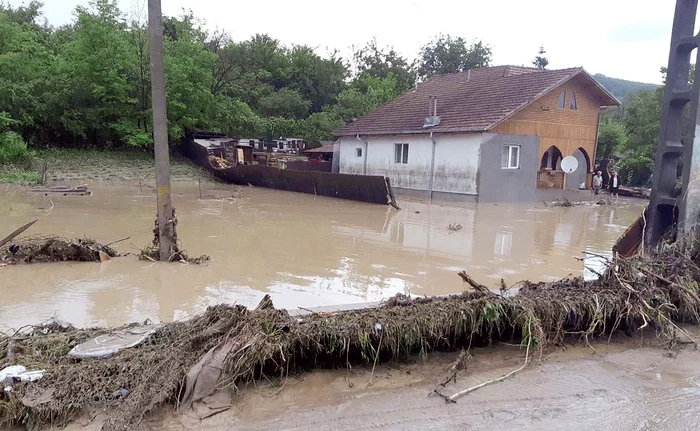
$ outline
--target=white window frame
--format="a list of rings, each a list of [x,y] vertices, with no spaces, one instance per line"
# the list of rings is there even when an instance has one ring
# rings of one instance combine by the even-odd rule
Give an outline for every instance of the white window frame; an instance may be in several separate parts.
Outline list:
[[[394,146],[395,150],[394,151],[394,164],[408,164],[409,147],[409,143],[395,143]]]
[[[503,161],[502,157],[503,155],[501,152],[501,163],[502,161],[501,169],[520,169],[521,149],[521,145],[504,144],[502,150],[502,151],[507,149],[508,155],[506,163],[506,166],[503,166]],[[517,157],[515,157],[515,163],[513,163],[513,155],[514,149],[517,149]]]
[[[362,157],[362,155],[363,149],[360,147],[356,147],[355,150],[356,157]]]

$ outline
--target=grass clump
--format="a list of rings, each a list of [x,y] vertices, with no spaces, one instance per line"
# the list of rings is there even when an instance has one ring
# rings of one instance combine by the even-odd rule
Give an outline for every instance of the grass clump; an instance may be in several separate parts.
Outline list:
[[[42,179],[39,173],[30,168],[12,165],[0,165],[0,183],[12,184],[24,186],[34,186],[42,183]]]

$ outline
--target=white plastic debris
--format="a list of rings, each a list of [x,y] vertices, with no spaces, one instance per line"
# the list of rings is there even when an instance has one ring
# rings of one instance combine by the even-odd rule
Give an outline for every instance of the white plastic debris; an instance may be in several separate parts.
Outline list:
[[[26,367],[19,365],[12,365],[0,370],[0,380],[4,387],[4,391],[9,392],[12,390],[12,384],[18,382],[35,381],[42,378],[45,370],[26,371]]]
[[[109,334],[101,335],[76,346],[68,353],[68,356],[79,358],[86,358],[90,357],[99,358],[105,358],[114,354],[123,349],[134,347],[143,342],[162,325],[145,325],[138,327],[134,327],[116,331]]]

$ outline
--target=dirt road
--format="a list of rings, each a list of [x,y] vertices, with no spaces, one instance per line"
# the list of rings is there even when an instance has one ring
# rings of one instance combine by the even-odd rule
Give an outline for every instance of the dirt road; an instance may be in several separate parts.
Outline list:
[[[630,430],[692,430],[700,421],[700,352],[687,349],[670,358],[665,350],[658,348],[623,350],[623,346],[614,344],[609,346],[597,346],[598,354],[585,347],[578,347],[546,356],[540,364],[531,366],[505,382],[486,387],[459,400],[457,404],[447,404],[437,396],[427,397],[440,373],[436,363],[447,364],[447,357],[429,361],[431,366],[417,365],[381,370],[374,376],[373,385],[368,388],[369,369],[351,373],[352,389],[348,385],[345,372],[312,373],[299,380],[290,378],[282,389],[269,387],[247,390],[231,411],[203,421],[186,417],[174,418],[171,413],[163,413],[150,421],[147,427],[160,431],[202,429],[212,431],[239,429],[262,431],[299,430],[336,430],[340,431],[383,430]],[[509,348],[479,353],[472,370],[445,391],[451,393],[500,375],[518,367],[522,357]]]

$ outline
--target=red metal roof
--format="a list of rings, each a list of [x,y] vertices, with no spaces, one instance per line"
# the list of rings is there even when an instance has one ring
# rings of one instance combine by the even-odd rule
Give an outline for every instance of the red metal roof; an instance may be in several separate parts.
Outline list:
[[[582,76],[591,82],[601,101],[601,106],[610,106],[619,105],[618,101],[581,68],[554,70],[509,66],[499,66],[472,70],[464,72],[436,76],[431,78],[393,100],[338,130],[335,135],[339,136],[358,135],[415,133],[436,132],[479,132],[488,130],[545,94],[557,86],[576,76]],[[433,102],[430,97],[437,97],[437,115],[442,120],[438,126],[423,128],[425,117],[432,115]]]

